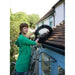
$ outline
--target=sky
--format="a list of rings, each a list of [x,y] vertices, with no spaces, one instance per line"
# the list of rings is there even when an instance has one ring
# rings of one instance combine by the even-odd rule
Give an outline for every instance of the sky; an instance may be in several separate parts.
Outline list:
[[[12,13],[14,13],[22,11],[26,13],[27,14],[34,14],[32,13],[37,14],[41,17],[40,18],[44,16],[51,8],[54,4],[56,4],[57,1],[60,1],[58,0],[10,0],[10,6]]]

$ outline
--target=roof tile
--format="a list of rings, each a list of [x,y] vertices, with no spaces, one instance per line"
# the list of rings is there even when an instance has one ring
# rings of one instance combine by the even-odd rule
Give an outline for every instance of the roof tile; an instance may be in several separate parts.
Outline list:
[[[49,45],[50,44],[51,45],[55,44],[53,45],[57,45],[57,47],[60,47],[61,46],[65,48],[65,22],[64,21],[60,23],[60,24],[53,28],[53,32],[52,36],[49,37],[45,42],[45,43]]]

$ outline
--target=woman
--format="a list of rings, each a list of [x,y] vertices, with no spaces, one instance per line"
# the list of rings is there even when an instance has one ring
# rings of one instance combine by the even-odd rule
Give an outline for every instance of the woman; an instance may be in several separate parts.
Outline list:
[[[28,38],[34,33],[32,33],[29,35],[27,35],[28,29],[28,24],[24,23],[23,22],[20,26],[20,32],[19,36],[16,41],[15,43],[19,48],[19,55],[17,60],[16,63],[15,68],[16,66],[17,75],[27,75],[27,72],[29,67],[31,56],[31,50],[30,45],[35,45],[39,42],[37,41],[39,40],[33,41],[29,39]]]

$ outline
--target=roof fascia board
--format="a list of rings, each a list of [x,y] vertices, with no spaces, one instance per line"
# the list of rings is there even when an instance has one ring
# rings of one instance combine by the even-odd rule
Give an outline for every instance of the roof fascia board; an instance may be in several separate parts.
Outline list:
[[[62,4],[64,1],[65,3],[65,0],[61,0],[57,2],[52,8],[55,8]]]

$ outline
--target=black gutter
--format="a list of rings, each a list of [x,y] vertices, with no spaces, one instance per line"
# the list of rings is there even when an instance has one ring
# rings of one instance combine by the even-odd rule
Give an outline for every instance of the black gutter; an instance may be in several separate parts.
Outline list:
[[[49,42],[50,43],[45,42],[43,43],[49,46],[52,46],[57,48],[65,50],[65,47],[61,45],[53,44]]]
[[[58,48],[45,44],[42,44],[43,48],[47,48],[51,50],[56,52],[65,56],[65,50]]]

